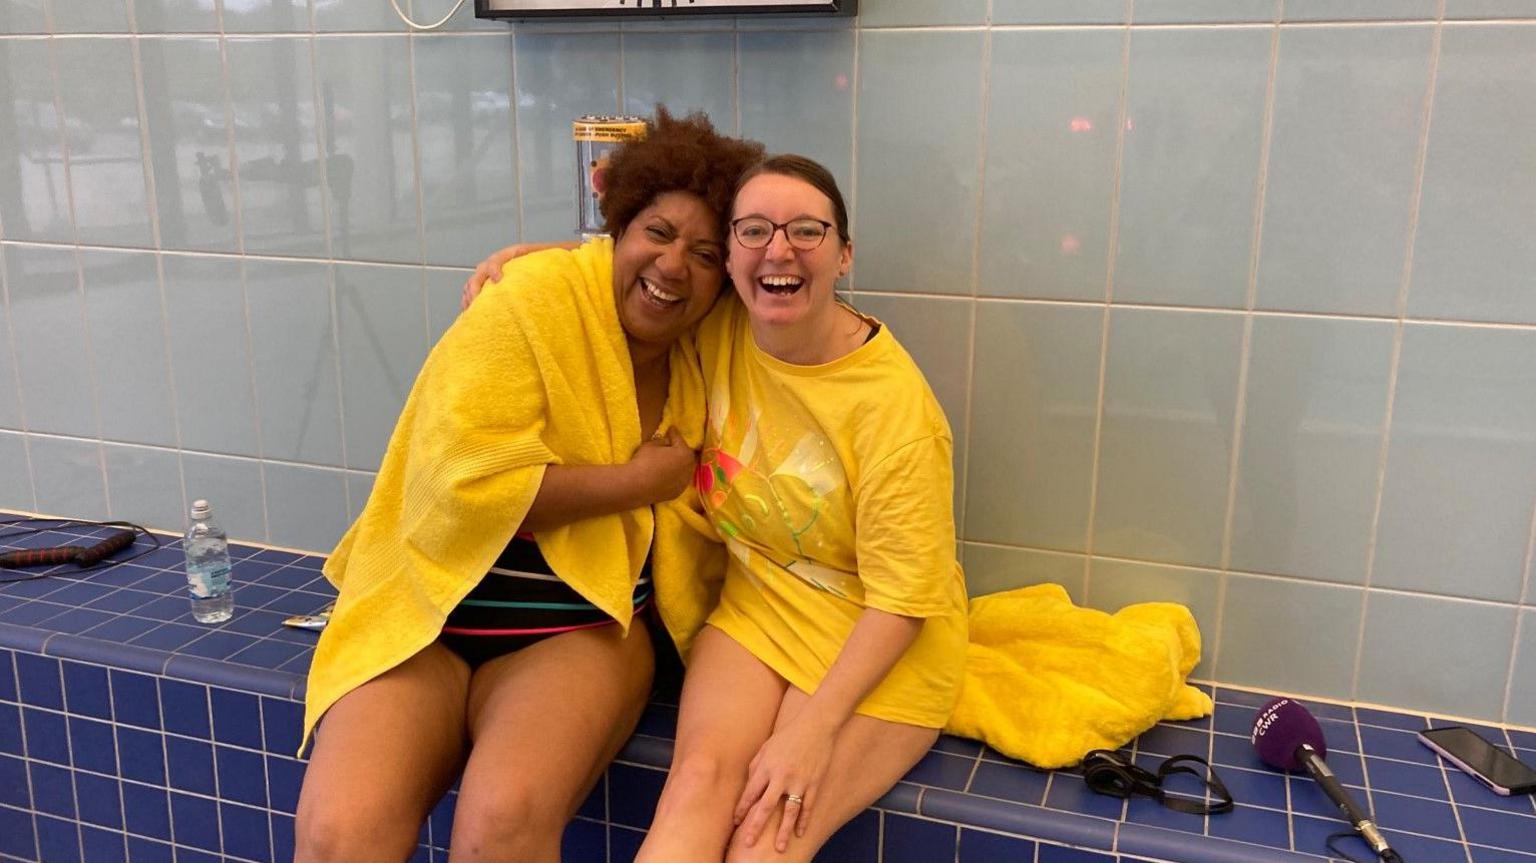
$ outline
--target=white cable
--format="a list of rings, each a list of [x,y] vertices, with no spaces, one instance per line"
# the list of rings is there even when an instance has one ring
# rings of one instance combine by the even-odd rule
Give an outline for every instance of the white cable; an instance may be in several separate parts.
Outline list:
[[[434,23],[427,25],[420,24],[414,21],[401,10],[397,0],[389,0],[394,11],[401,20],[409,27],[415,30],[431,30],[439,28],[457,13],[464,4],[466,0],[458,0],[450,11]]]

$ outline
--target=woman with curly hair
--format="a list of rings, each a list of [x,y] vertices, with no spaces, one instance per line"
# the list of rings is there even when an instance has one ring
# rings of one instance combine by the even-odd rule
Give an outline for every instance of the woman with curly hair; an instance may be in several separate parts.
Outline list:
[[[612,238],[524,256],[446,333],[427,360],[398,421],[367,505],[326,564],[326,575],[339,589],[338,603],[316,651],[307,689],[305,732],[316,736],[297,811],[297,861],[404,860],[412,854],[423,819],[463,772],[450,840],[454,860],[558,861],[563,828],[634,728],[650,690],[655,661],[646,627],[629,625],[650,603],[649,557],[670,538],[654,521],[650,505],[676,498],[690,485],[703,426],[702,387],[690,339],[679,341],[713,307],[724,280],[724,222],[737,176],[763,154],[758,144],[720,136],[701,114],[677,120],[661,108],[649,137],[615,151],[601,208]]]

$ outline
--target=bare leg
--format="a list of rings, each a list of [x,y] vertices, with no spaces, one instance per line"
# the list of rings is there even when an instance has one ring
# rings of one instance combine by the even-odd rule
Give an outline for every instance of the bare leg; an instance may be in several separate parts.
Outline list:
[[[636,859],[638,863],[665,863],[722,860],[733,829],[733,807],[746,782],[748,765],[770,733],[788,684],[780,676],[720,630],[707,626],[696,640],[685,676],[674,757],[651,828]]]
[[[468,723],[472,744],[453,824],[450,861],[517,861],[521,863],[559,863],[561,837],[568,821],[632,732],[646,703],[653,670],[653,655],[646,627],[638,621],[625,638],[617,626],[561,634],[487,663],[476,670],[469,688]]]
[[[779,854],[774,845],[783,813],[782,804],[771,817],[760,838],[749,848],[734,834],[726,859],[732,863],[773,860],[777,863],[809,863],[831,835],[886,793],[929,751],[939,735],[937,730],[855,715],[844,725],[836,740],[828,772],[818,793],[816,806],[803,837],[790,836],[787,852]],[[810,697],[793,687],[785,695],[776,727],[791,719]]]
[[[414,850],[422,822],[450,785],[463,760],[466,742],[465,707],[470,677],[467,665],[448,649],[435,642],[405,662],[345,695],[327,711],[317,732],[315,748],[306,772],[297,811],[295,860],[300,863],[406,860]]]

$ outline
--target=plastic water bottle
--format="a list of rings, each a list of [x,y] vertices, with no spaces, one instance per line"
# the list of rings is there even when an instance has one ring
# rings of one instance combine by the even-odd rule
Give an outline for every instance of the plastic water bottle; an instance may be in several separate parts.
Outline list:
[[[233,600],[230,582],[231,567],[227,537],[223,529],[213,520],[211,505],[205,500],[196,500],[191,510],[189,524],[184,540],[188,588],[193,616],[198,622],[208,624],[225,622],[233,615]]]

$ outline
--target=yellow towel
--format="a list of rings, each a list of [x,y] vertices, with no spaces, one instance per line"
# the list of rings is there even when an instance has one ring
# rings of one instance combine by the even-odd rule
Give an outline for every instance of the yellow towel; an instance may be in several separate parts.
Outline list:
[[[407,659],[436,638],[448,613],[488,571],[524,518],[541,483],[546,463],[610,464],[626,462],[641,442],[633,371],[612,288],[612,242],[600,239],[573,251],[554,250],[515,259],[506,266],[503,279],[463,313],[430,354],[404,406],[365,509],[327,561],[324,574],[340,591],[335,610],[318,644],[309,674],[304,725],[305,742],[324,711],[347,692]],[[537,533],[537,542],[553,570],[581,595],[628,628],[632,614],[632,589],[653,542],[653,516],[648,507]],[[703,385],[690,339],[673,348],[669,397],[661,429],[675,425],[693,448],[700,446],[704,424]],[[682,523],[670,520],[656,541],[660,547],[668,530],[684,530]]]
[[[1119,747],[1161,720],[1184,720],[1208,716],[1214,707],[1208,694],[1184,682],[1200,657],[1200,633],[1188,609],[1173,603],[1143,603],[1127,607],[1114,614],[1074,606],[1061,585],[1043,584],[980,597],[972,601],[966,673],[959,703],[945,731],[981,740],[1005,754],[1046,769],[1075,765],[1090,749]]]

